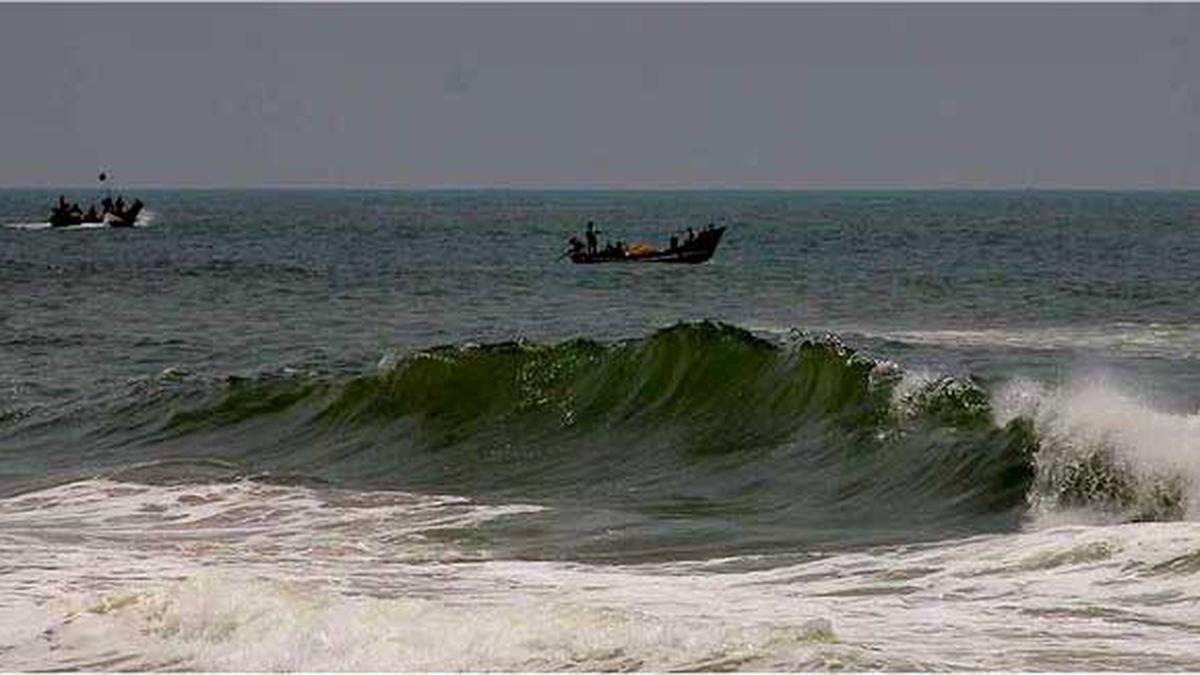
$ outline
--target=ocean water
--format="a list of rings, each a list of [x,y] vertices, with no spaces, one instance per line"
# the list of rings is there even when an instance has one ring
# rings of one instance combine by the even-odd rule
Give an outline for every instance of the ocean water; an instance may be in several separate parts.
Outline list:
[[[42,223],[59,191],[1,190],[0,204],[0,669],[395,670],[1200,669],[1200,192],[880,192],[138,191],[149,210],[139,228],[48,228]],[[700,266],[572,265],[559,256],[588,219],[608,238],[664,244],[673,232],[717,222],[729,228],[713,260]]]

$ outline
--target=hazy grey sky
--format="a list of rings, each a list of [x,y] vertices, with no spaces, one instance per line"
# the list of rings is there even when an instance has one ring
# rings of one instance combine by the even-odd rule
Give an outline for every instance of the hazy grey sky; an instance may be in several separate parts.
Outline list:
[[[1200,187],[1200,5],[446,5],[163,5],[0,5],[0,186],[89,185],[104,166],[126,185],[305,185],[561,187]]]

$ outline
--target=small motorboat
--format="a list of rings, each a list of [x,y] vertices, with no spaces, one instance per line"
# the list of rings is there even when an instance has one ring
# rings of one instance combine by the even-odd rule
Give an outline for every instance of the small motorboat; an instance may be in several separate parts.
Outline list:
[[[626,247],[608,247],[593,254],[578,249],[570,253],[570,259],[577,264],[591,264],[617,262],[647,262],[695,264],[705,262],[711,258],[721,240],[726,226],[722,226],[700,230],[693,238],[665,249],[659,249],[643,244]]]

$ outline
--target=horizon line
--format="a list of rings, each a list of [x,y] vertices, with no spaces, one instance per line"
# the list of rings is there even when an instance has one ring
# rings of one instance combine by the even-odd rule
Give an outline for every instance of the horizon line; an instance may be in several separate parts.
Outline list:
[[[593,185],[536,187],[532,186],[473,185],[409,186],[368,184],[259,184],[255,185],[217,184],[208,185],[188,184],[148,184],[102,185],[63,184],[59,185],[14,185],[0,186],[0,190],[8,191],[15,190],[185,190],[305,191],[457,192],[739,192],[1013,192],[1200,192],[1200,186],[1174,185],[1157,186],[1149,185],[1103,186],[1073,185],[1058,186],[1052,185],[941,186],[933,185],[797,186],[600,186]]]

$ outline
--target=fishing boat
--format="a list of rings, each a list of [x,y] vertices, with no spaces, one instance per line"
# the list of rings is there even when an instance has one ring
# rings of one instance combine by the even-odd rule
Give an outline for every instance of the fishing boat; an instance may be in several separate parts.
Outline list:
[[[60,195],[58,202],[53,208],[48,220],[51,227],[62,227],[89,224],[105,224],[111,227],[121,228],[134,226],[144,205],[140,199],[136,199],[127,207],[120,195],[114,203],[109,189],[109,192],[101,202],[101,210],[97,211],[95,204],[91,205],[85,213],[77,203],[68,204],[64,195]],[[101,186],[105,186],[109,176],[107,171],[101,171],[98,176]]]
[[[112,204],[109,200],[105,200],[104,210],[98,215],[94,205],[85,213],[75,205],[67,206],[65,202],[60,199],[58,206],[54,208],[48,220],[51,227],[61,227],[104,223],[111,227],[133,227],[144,205],[141,200],[135,199],[133,203],[126,208],[123,203]]]
[[[720,242],[726,226],[720,226],[699,231],[693,238],[664,249],[659,249],[643,244],[638,244],[628,247],[610,247],[591,253],[581,250],[575,250],[570,253],[570,260],[576,264],[589,264],[625,262],[631,263],[636,262],[680,263],[691,264],[703,263],[711,258]]]

